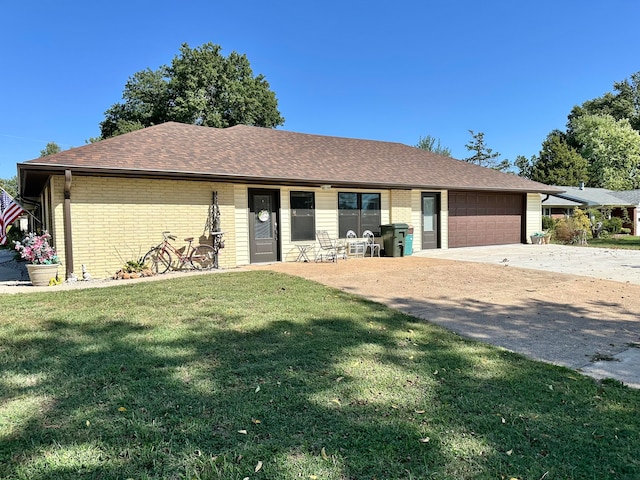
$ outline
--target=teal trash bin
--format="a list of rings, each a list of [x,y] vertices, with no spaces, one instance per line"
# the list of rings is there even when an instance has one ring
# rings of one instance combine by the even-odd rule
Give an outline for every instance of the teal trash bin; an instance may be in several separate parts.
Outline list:
[[[414,228],[411,226],[409,226],[405,241],[404,256],[408,256],[412,255],[413,248]]]
[[[390,257],[401,257],[405,255],[406,241],[409,225],[405,223],[392,223],[394,224],[381,225],[380,227],[382,240],[385,256]]]

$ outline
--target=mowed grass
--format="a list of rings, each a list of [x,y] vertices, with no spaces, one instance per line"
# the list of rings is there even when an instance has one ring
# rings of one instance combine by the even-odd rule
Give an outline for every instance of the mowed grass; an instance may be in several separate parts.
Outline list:
[[[604,248],[634,249],[640,249],[640,236],[624,235],[626,236],[620,236],[607,238],[589,239],[587,244],[590,246]]]
[[[571,479],[640,478],[640,393],[613,381],[599,383],[570,370],[528,360],[519,355],[462,338],[429,323],[348,294],[301,279],[265,271],[207,275],[97,289],[0,296],[0,478],[37,479]]]

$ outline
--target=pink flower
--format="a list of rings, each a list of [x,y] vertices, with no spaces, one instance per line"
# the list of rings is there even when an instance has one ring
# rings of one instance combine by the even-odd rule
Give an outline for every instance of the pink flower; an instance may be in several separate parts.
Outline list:
[[[43,234],[39,236],[32,232],[25,237],[22,242],[15,242],[15,249],[19,252],[21,257],[33,264],[48,264],[59,263],[55,248],[52,247],[49,243],[50,236],[46,230]]]

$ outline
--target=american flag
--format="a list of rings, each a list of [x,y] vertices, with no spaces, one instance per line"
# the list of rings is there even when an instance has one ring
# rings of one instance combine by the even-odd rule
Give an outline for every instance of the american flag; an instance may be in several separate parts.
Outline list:
[[[15,221],[24,211],[22,207],[3,189],[0,188],[0,245],[5,245],[7,241],[6,233],[7,227]]]

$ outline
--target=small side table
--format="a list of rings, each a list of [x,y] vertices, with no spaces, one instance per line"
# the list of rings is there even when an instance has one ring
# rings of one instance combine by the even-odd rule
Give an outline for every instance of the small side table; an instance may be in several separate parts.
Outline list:
[[[310,262],[308,255],[307,256],[309,249],[313,246],[309,244],[296,244],[296,248],[297,247],[299,252],[297,257],[296,262]]]

